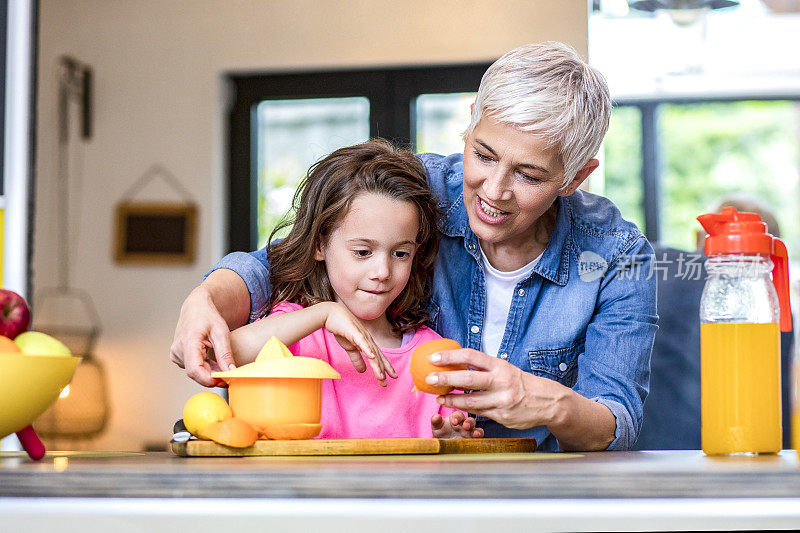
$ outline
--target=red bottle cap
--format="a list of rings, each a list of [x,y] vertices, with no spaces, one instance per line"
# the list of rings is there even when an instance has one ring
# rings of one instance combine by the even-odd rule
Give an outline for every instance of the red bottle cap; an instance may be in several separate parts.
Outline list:
[[[721,213],[711,213],[696,217],[708,234],[705,239],[705,255],[737,254],[761,254],[768,255],[772,253],[772,242],[774,238],[771,234],[767,233],[767,226],[756,213],[738,212],[734,207],[724,207]]]
[[[789,297],[788,254],[784,243],[767,232],[767,226],[756,213],[738,212],[734,207],[724,207],[721,213],[709,213],[696,217],[708,234],[705,239],[705,255],[753,255],[757,254],[769,255],[773,265],[772,279],[780,302],[780,329],[785,332],[792,331]]]

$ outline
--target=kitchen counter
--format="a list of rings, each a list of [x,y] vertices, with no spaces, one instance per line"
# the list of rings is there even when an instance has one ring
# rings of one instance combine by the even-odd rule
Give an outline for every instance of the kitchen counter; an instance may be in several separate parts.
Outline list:
[[[569,530],[787,528],[800,528],[800,465],[795,451],[757,457],[707,457],[698,451],[665,451],[661,452],[605,452],[574,454],[501,454],[307,457],[178,457],[169,453],[117,454],[106,456],[83,452],[56,452],[38,463],[7,452],[0,456],[0,524],[19,525],[38,520],[43,527],[58,524],[59,531],[69,531],[70,518],[82,518],[80,530],[86,532],[87,523],[102,530],[124,517],[126,523],[137,524],[148,530],[168,529],[195,519],[191,531],[219,530],[219,520],[251,520],[285,529],[307,530],[318,519],[320,528],[352,531],[358,528],[405,531],[414,520],[414,531],[476,526],[524,525],[526,530]],[[384,519],[398,513],[398,530]]]

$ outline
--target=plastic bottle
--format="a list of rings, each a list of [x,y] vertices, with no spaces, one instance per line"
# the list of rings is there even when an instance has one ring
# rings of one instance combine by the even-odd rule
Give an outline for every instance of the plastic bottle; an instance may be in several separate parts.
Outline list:
[[[791,428],[791,447],[800,454],[800,350],[798,346],[799,339],[795,331],[794,347],[794,351],[791,368],[790,390]]]
[[[697,218],[708,233],[705,242],[707,278],[700,304],[701,336],[701,439],[703,451],[708,455],[774,453],[781,450],[780,331],[791,331],[791,316],[789,304],[788,257],[784,243],[766,232],[766,225],[756,213],[741,213],[730,206],[720,212],[702,215]]]

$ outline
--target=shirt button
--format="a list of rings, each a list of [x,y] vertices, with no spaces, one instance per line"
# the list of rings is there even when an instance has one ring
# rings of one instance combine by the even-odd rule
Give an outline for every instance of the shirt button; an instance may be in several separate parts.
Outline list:
[[[525,290],[521,288],[518,291],[518,295],[520,296],[524,296],[525,292]]]
[[[479,326],[475,325],[473,325],[470,329],[470,331],[474,334],[475,334],[479,333],[480,329]]]
[[[508,354],[506,352],[502,352],[499,357],[504,360],[508,358]]]
[[[474,243],[470,243],[468,246],[468,249],[472,251],[474,251],[476,247]]]
[[[559,370],[561,371],[565,371],[567,368],[567,364],[563,362],[562,361],[559,365]]]

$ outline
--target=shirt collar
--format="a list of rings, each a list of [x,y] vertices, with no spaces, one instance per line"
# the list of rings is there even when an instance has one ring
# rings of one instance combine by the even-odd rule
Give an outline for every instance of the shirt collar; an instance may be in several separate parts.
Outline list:
[[[464,204],[462,192],[451,205],[443,206],[444,212],[442,219],[443,225],[443,233],[450,237],[466,237],[468,232],[468,216]]]
[[[571,242],[571,233],[570,210],[566,197],[558,196],[555,203],[557,210],[556,221],[549,242],[538,263],[533,271],[545,278],[561,286],[565,286],[569,278],[569,262]]]

